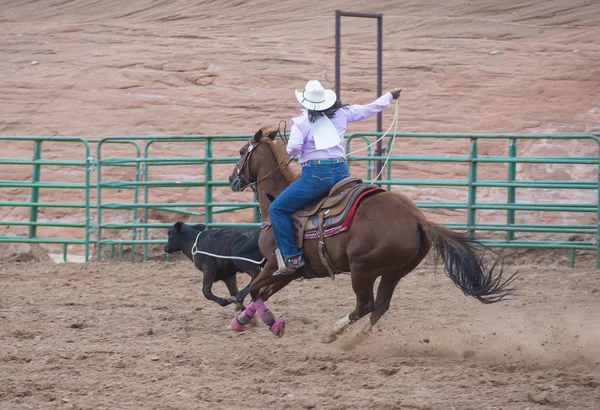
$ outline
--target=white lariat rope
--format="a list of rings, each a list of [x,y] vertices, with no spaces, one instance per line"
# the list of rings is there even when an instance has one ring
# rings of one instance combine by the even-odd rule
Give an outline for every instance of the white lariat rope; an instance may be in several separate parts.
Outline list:
[[[371,185],[374,185],[379,178],[382,174],[388,162],[392,152],[395,139],[396,138],[398,121],[398,99],[396,99],[395,110],[394,117],[390,126],[386,132],[381,138],[383,138],[389,131],[393,125],[395,126],[394,131],[386,159],[384,163],[376,177],[372,180]]]
[[[196,254],[203,254],[205,255],[223,259],[233,259],[245,261],[259,265],[265,261],[264,256],[261,261],[257,261],[247,258],[242,257],[228,256],[218,255],[203,251],[197,250],[197,243],[199,238],[203,231],[200,231],[197,236],[195,241],[191,249],[192,258],[194,258]]]
[[[389,132],[393,126],[395,126],[389,151],[387,155],[386,159],[380,171],[374,179],[372,180],[371,185],[374,185],[375,183],[382,174],[388,162],[392,152],[395,139],[396,138],[398,121],[398,99],[396,99],[395,108],[395,113],[392,121],[389,127],[384,134],[372,143],[367,146],[351,152],[344,156],[347,157],[358,152],[365,150],[374,145],[378,142],[382,140]]]
[[[395,138],[395,134],[397,129],[398,109],[398,99],[396,99],[395,110],[394,118],[393,119],[389,127],[385,133],[379,138],[372,143],[364,147],[344,155],[347,157],[355,153],[365,150],[370,147],[374,145],[378,142],[382,140],[389,132],[394,124],[396,125],[393,138]]]

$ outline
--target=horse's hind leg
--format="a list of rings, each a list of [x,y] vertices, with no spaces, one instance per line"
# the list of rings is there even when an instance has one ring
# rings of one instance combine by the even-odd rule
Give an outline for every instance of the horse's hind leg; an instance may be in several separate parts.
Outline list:
[[[371,329],[388,310],[395,290],[400,280],[414,270],[428,254],[431,249],[431,242],[424,234],[422,229],[419,226],[420,238],[420,245],[417,253],[413,259],[405,266],[393,272],[387,273],[381,276],[381,280],[377,289],[377,297],[375,300],[375,307],[371,313],[369,321],[363,330],[364,334],[368,333]]]
[[[327,330],[326,334],[322,337],[322,342],[326,343],[330,343],[336,340],[338,336],[344,332],[348,327],[372,311],[374,304],[373,286],[377,276],[367,276],[353,271],[351,274],[352,287],[356,295],[357,302],[355,310],[340,320],[334,323],[332,327]]]
[[[363,330],[364,334],[368,333],[371,329],[389,309],[391,300],[396,287],[402,278],[415,269],[420,263],[430,250],[430,245],[424,243],[419,250],[415,258],[406,266],[399,270],[382,275],[382,278],[378,286],[377,295],[374,308],[371,314],[369,321]]]
[[[379,320],[389,308],[392,296],[395,289],[401,279],[412,270],[402,269],[398,271],[389,273],[383,275],[379,284],[374,308],[371,313],[369,321],[362,330],[363,334],[367,334],[371,329]]]

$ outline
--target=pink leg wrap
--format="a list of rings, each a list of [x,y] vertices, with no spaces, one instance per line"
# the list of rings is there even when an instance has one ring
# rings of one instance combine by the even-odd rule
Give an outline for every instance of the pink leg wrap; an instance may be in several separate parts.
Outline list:
[[[243,325],[247,325],[251,321],[254,316],[256,312],[256,307],[254,302],[251,302],[248,306],[237,318],[239,322]]]
[[[279,337],[283,336],[285,325],[285,321],[280,319],[281,320],[275,320],[274,314],[267,308],[262,299],[258,299],[254,302],[255,304],[257,313],[264,323],[268,326],[272,333]]]
[[[230,326],[232,330],[241,332],[245,330],[245,326],[250,323],[256,312],[256,307],[254,302],[251,302],[245,310],[237,317],[233,320]]]
[[[275,318],[273,313],[267,308],[262,299],[258,299],[253,303],[255,303],[256,309],[260,318],[267,326],[271,326],[275,321]]]
[[[245,330],[245,326],[240,323],[237,318],[235,318],[233,319],[229,327],[229,329],[237,332],[242,332]]]
[[[274,322],[270,327],[271,332],[275,335],[281,338],[284,334],[285,325],[285,321],[281,319],[279,319]]]

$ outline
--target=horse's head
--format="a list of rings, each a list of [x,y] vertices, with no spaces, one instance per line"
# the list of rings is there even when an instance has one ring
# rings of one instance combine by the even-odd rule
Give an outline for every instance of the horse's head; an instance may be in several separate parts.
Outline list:
[[[277,131],[271,131],[266,128],[262,128],[239,150],[241,159],[235,166],[233,172],[229,178],[230,186],[234,192],[242,191],[249,186],[254,190],[254,184],[257,182],[259,169],[261,164],[265,165],[265,160],[269,154],[273,157],[272,150],[267,146],[277,135]]]

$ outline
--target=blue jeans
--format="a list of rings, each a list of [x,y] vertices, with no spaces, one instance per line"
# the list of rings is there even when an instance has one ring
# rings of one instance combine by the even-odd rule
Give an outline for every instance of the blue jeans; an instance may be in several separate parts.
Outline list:
[[[281,193],[270,205],[269,212],[276,245],[286,259],[302,254],[301,250],[297,247],[290,214],[314,199],[326,196],[334,185],[343,179],[349,177],[348,165],[344,162],[335,164],[322,164],[306,165],[302,167],[302,175]]]

